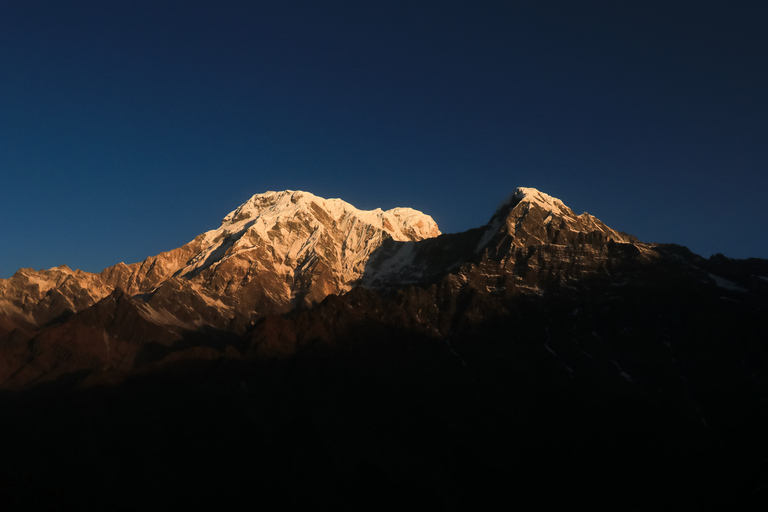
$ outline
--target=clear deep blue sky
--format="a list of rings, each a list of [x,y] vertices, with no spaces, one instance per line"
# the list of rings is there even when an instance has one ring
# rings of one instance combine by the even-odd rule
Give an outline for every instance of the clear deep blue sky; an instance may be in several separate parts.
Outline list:
[[[584,1],[479,2],[429,1],[67,1],[5,0],[0,5],[0,277],[9,277],[18,267],[48,268],[61,264],[94,272],[121,261],[130,263],[186,243],[201,232],[217,227],[222,217],[257,192],[287,189],[306,190],[323,197],[339,197],[362,209],[410,206],[432,215],[445,233],[485,224],[498,204],[518,186],[533,186],[646,242],[676,242],[706,257],[719,251],[733,257],[768,257],[768,2]]]

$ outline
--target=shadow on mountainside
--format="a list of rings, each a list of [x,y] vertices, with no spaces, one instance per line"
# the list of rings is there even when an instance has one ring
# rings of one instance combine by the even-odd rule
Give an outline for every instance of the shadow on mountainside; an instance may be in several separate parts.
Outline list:
[[[134,368],[137,369],[159,363],[169,358],[178,358],[182,353],[186,359],[194,359],[213,360],[228,353],[226,348],[230,347],[230,353],[236,357],[240,354],[233,347],[237,345],[239,337],[230,332],[208,326],[204,326],[196,330],[183,332],[181,338],[169,345],[150,341],[141,346],[134,360]]]
[[[245,224],[242,229],[234,233],[228,234],[215,249],[210,252],[203,263],[192,270],[184,274],[182,277],[190,278],[195,276],[212,265],[212,264],[221,259],[232,246],[257,222],[254,220]],[[177,274],[183,270],[182,268]]]
[[[442,234],[436,237],[413,242],[398,241],[389,238],[374,250],[366,263],[361,280],[362,285],[367,288],[377,289],[381,288],[390,289],[409,285],[431,283],[454,271],[462,264],[477,258],[476,249],[486,229],[482,227],[455,234]]]

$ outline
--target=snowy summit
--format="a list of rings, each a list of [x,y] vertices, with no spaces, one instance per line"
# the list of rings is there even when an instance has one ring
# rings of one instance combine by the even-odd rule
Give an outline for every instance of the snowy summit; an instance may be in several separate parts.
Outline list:
[[[494,216],[506,208],[513,203],[517,204],[523,202],[535,203],[556,214],[562,214],[568,212],[572,213],[570,209],[559,199],[553,197],[534,188],[528,187],[518,187],[515,192],[506,198],[498,207]]]

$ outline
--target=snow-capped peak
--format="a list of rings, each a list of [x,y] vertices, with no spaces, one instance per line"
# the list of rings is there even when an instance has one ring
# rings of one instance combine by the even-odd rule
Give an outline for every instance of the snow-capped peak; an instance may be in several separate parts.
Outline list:
[[[525,234],[524,238],[516,237],[517,243],[542,243],[549,235],[546,228],[557,219],[558,233],[564,229],[573,232],[583,233],[602,232],[608,240],[627,243],[631,243],[637,239],[623,233],[613,230],[594,217],[585,212],[581,215],[577,215],[559,199],[529,187],[519,187],[501,203],[489,221],[475,251],[480,252],[496,235],[502,231],[510,235],[517,236],[518,227],[532,210],[543,210],[544,214],[533,217],[532,224],[523,230]],[[540,232],[539,235],[532,235],[534,231]],[[537,208],[531,209],[534,204]],[[513,222],[508,221],[512,218]]]
[[[378,208],[374,210],[360,210],[339,198],[325,199],[308,192],[300,191],[287,190],[278,192],[270,191],[255,195],[235,210],[224,217],[220,228],[216,232],[223,230],[234,233],[246,224],[270,226],[298,215],[308,214],[314,217],[329,217],[335,222],[346,216],[352,216],[390,234],[395,240],[404,241],[434,237],[440,234],[437,224],[431,217],[411,208],[395,208],[385,211]]]
[[[499,206],[496,211],[497,213],[502,210],[506,209],[512,203],[518,204],[522,202],[536,203],[555,214],[563,214],[571,211],[561,200],[544,193],[534,188],[528,187],[518,187],[515,192],[506,198]]]
[[[207,268],[214,269],[228,260],[243,260],[240,264],[251,269],[257,259],[264,268],[274,268],[284,282],[292,282],[297,274],[320,261],[335,272],[337,284],[333,284],[334,292],[346,289],[362,275],[368,257],[387,237],[399,241],[415,241],[438,236],[440,232],[434,220],[429,216],[410,208],[361,210],[340,199],[325,199],[303,191],[284,190],[279,192],[271,191],[255,195],[223,219],[219,228],[209,231],[197,239],[201,246],[197,255],[191,259],[181,271],[181,275],[195,275]]]

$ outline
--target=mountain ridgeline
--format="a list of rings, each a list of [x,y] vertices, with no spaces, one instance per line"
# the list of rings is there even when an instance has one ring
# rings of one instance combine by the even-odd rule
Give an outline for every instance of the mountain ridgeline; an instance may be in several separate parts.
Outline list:
[[[645,243],[532,188],[519,188],[495,210],[487,224],[462,233],[442,234],[431,217],[409,208],[362,211],[345,202],[296,191],[259,193],[224,218],[219,228],[203,233],[185,245],[134,264],[120,263],[97,274],[61,267],[37,271],[27,268],[0,282],[0,409],[5,421],[6,456],[0,464],[0,498],[23,509],[32,494],[41,502],[98,508],[105,497],[122,496],[119,508],[134,509],[159,492],[158,506],[185,501],[215,505],[246,499],[292,508],[354,506],[391,508],[406,499],[430,508],[457,509],[494,503],[512,494],[551,504],[588,503],[597,509],[642,510],[650,508],[703,509],[758,506],[768,487],[768,260],[701,257],[678,245]],[[67,464],[80,459],[88,469],[73,471]]]

